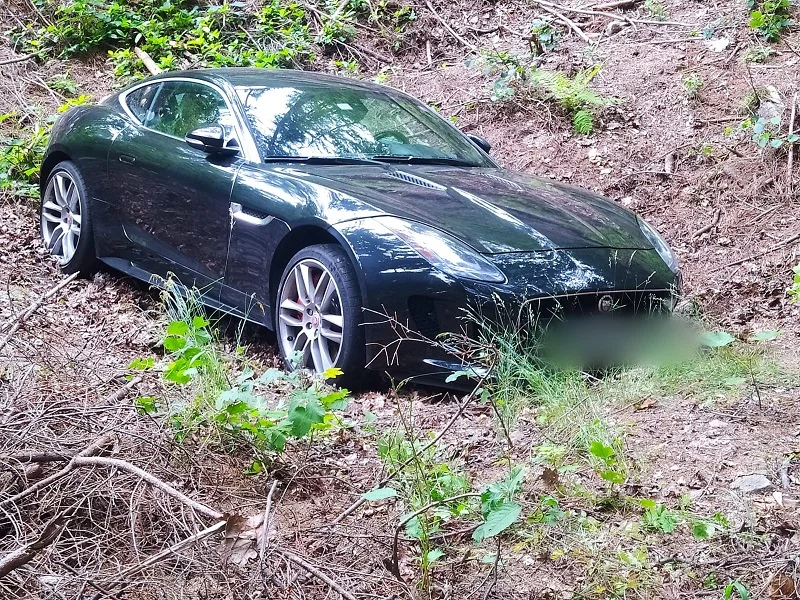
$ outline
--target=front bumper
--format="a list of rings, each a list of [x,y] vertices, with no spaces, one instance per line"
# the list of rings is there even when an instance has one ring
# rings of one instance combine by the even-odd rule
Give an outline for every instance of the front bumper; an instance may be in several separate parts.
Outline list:
[[[603,248],[491,255],[490,259],[506,276],[506,283],[494,284],[457,279],[434,268],[405,245],[377,228],[369,230],[369,219],[343,224],[339,230],[350,244],[364,278],[362,285],[365,306],[364,319],[368,368],[388,372],[394,377],[411,377],[429,383],[443,383],[447,375],[466,366],[469,359],[448,340],[448,334],[455,334],[454,339],[477,340],[493,331],[529,331],[533,325],[546,329],[552,323],[602,315],[633,317],[670,313],[678,293],[678,276],[670,271],[655,250],[616,250]]]

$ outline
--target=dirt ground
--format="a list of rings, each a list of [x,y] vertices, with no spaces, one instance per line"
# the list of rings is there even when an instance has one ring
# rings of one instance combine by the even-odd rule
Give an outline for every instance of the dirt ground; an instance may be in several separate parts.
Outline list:
[[[555,434],[540,423],[535,406],[521,415],[509,448],[498,433],[490,408],[473,403],[441,439],[441,452],[467,471],[474,487],[496,480],[505,462],[527,465],[522,515],[536,514],[544,495],[557,496],[569,519],[549,530],[529,515],[515,534],[476,546],[458,521],[446,525],[439,543],[446,555],[433,568],[430,587],[419,589],[418,547],[403,538],[399,563],[402,582],[389,572],[392,536],[403,507],[391,500],[371,503],[336,522],[346,508],[382,478],[376,436],[396,426],[399,410],[412,411],[419,432],[439,432],[457,411],[460,397],[425,389],[371,391],[353,398],[345,417],[358,424],[366,412],[376,415],[376,433],[348,427],[314,445],[293,447],[262,474],[243,476],[248,457],[206,446],[201,441],[173,442],[169,425],[136,412],[131,398],[171,393],[152,372],[133,385],[126,379],[132,359],[155,354],[165,320],[155,292],[116,273],[103,271],[90,280],[77,280],[44,303],[0,350],[0,451],[5,465],[20,448],[57,450],[72,455],[97,436],[115,435],[114,455],[135,463],[200,502],[226,513],[262,514],[272,481],[281,482],[272,504],[278,545],[311,564],[358,598],[645,598],[721,597],[728,582],[743,582],[752,598],[798,598],[793,577],[800,551],[800,478],[790,462],[800,453],[800,389],[794,376],[800,364],[800,305],[790,305],[785,293],[792,266],[800,262],[800,230],[800,166],[788,175],[785,151],[759,151],[752,142],[725,135],[725,127],[742,120],[741,103],[753,87],[772,86],[786,104],[800,89],[800,38],[795,31],[765,63],[746,63],[742,55],[758,42],[748,27],[744,1],[665,1],[669,21],[692,25],[624,24],[624,16],[647,18],[642,9],[620,12],[617,26],[607,17],[570,15],[596,44],[590,47],[564,29],[558,47],[544,57],[542,68],[570,71],[603,63],[593,88],[622,102],[602,112],[592,136],[574,136],[569,120],[553,104],[533,99],[496,104],[489,100],[490,76],[465,64],[470,52],[446,27],[479,48],[525,53],[529,44],[517,34],[539,10],[529,4],[503,1],[453,4],[416,2],[417,17],[398,55],[364,28],[357,43],[393,60],[391,64],[360,54],[360,77],[385,73],[387,83],[431,103],[466,131],[487,137],[502,165],[596,190],[645,216],[676,249],[682,266],[685,300],[721,327],[743,337],[756,330],[779,329],[783,334],[767,346],[785,374],[763,384],[717,394],[679,393],[607,406],[603,416],[626,431],[625,448],[635,466],[623,492],[675,507],[681,497],[690,497],[694,514],[726,516],[730,534],[699,541],[682,529],[671,536],[639,531],[640,506],[600,506],[593,498],[605,487],[586,465],[554,484],[534,458],[536,448]],[[57,544],[20,572],[0,581],[2,598],[105,597],[101,588],[123,569],[195,533],[211,523],[125,472],[70,472],[59,489],[75,489],[63,498],[45,490],[35,496],[37,520],[2,529],[4,553],[37,538],[35,522],[44,523],[82,490],[97,490],[78,529],[66,528]],[[335,598],[339,592],[277,550],[243,566],[219,563],[218,542],[211,536],[136,576],[126,598]],[[0,200],[0,324],[8,323],[62,278],[40,246],[36,205],[7,196]],[[63,101],[42,82],[69,71],[82,92],[100,98],[115,87],[112,71],[101,55],[78,60],[0,65],[0,114],[34,104],[53,112]],[[254,364],[263,369],[277,364],[269,334],[247,328],[245,338]],[[0,7],[0,27],[34,18],[29,4],[14,0]],[[748,495],[731,488],[739,477],[760,473],[772,482],[769,490]],[[689,32],[708,27],[711,39],[728,39],[721,52]],[[683,81],[690,74],[703,79],[698,96],[688,99]],[[334,72],[331,58],[322,56],[313,67]],[[0,62],[16,55],[0,42]],[[502,559],[494,569],[492,556],[499,548]],[[42,476],[25,472],[29,483]],[[127,384],[130,394],[114,397]]]

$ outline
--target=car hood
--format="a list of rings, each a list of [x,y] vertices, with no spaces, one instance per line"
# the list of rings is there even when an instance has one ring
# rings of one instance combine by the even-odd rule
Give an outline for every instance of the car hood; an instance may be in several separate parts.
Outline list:
[[[344,213],[327,215],[335,222],[369,216],[390,215],[422,222],[443,230],[485,253],[527,252],[556,249],[587,248],[647,249],[653,246],[642,233],[634,214],[606,199],[582,189],[503,169],[491,168],[463,168],[427,165],[393,165],[385,167],[366,165],[318,166],[304,165],[293,170],[304,179],[356,200]]]

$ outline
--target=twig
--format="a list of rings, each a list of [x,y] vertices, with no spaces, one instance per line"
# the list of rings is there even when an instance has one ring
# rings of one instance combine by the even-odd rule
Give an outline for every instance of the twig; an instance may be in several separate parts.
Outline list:
[[[699,229],[693,234],[692,233],[692,238],[698,238],[703,234],[712,230],[719,223],[721,215],[721,208],[718,207],[715,211],[711,223]]]
[[[146,51],[138,47],[134,47],[134,52],[136,55],[142,62],[147,69],[152,75],[156,75],[161,74],[162,70],[155,62]]]
[[[61,462],[69,460],[70,456],[63,453],[40,451],[32,451],[22,450],[12,454],[0,457],[0,463],[14,462],[23,463],[34,463]]]
[[[420,450],[417,454],[422,454],[438,442],[463,414],[467,406],[474,398],[492,371],[495,364],[492,364],[477,384],[460,405],[457,411],[446,425],[441,429],[437,435],[433,438],[424,446]],[[335,525],[339,523],[351,514],[367,501],[362,496],[336,517],[330,524]],[[406,467],[414,461],[414,457],[412,456],[397,467],[387,476],[378,483],[375,487],[382,487],[391,481]]]
[[[18,57],[1,61],[0,62],[0,66],[4,66],[22,62],[32,59],[42,53],[40,52],[38,53],[32,53]]]
[[[142,571],[148,567],[167,558],[202,539],[223,530],[227,524],[227,520],[220,520],[213,525],[187,538],[133,566],[127,568],[120,572],[114,581],[107,584],[111,587],[124,583],[124,579],[136,574]],[[96,594],[91,600],[100,600],[103,594]]]
[[[622,17],[618,14],[594,10],[567,7],[542,0],[531,0],[541,7],[547,6],[561,11],[596,16],[601,16],[616,20],[623,20],[630,23],[634,23],[652,25],[671,26],[697,28],[697,24],[671,21],[664,21],[641,19],[634,19],[626,17]]]
[[[463,45],[475,53],[477,51],[477,47],[466,40],[451,28],[449,24],[440,16],[431,3],[430,0],[426,0],[426,6],[433,15],[453,37]]]
[[[595,10],[612,10],[622,8],[626,8],[634,5],[641,0],[616,0],[616,1],[599,4],[589,7]]]
[[[541,9],[551,14],[561,21],[571,29],[587,44],[591,44],[591,41],[579,26],[573,21],[555,9],[544,5],[540,5]]]
[[[263,564],[265,556],[265,552],[267,545],[267,540],[269,533],[269,526],[271,514],[271,506],[273,494],[277,488],[279,482],[275,480],[271,487],[267,497],[265,510],[263,519],[259,552],[260,561]]]
[[[781,464],[780,475],[783,489],[788,490],[790,486],[789,472],[790,460],[786,460]]]
[[[128,462],[119,459],[87,456],[78,456],[70,462],[76,466],[99,466],[119,469],[135,475],[139,478],[200,513],[215,519],[222,519],[224,515],[220,512],[188,497],[184,494],[173,487],[140,468]]]
[[[490,573],[493,574],[490,585],[487,588],[483,595],[483,600],[488,600],[491,594],[497,583],[498,575],[498,566],[500,558],[500,553],[501,541],[499,537],[497,539],[496,554],[495,559],[493,563],[492,569]]]
[[[15,504],[20,500],[44,488],[67,475],[76,467],[76,461],[82,458],[91,456],[98,453],[108,446],[112,445],[115,441],[115,437],[111,435],[105,435],[98,438],[78,454],[64,467],[59,471],[50,476],[38,481],[19,493],[15,495],[0,501],[0,507]]]
[[[722,267],[715,268],[711,272],[715,272],[725,268],[738,265],[756,259],[780,249],[796,241],[800,240],[800,234],[796,234],[788,239],[764,251],[727,264]]]
[[[432,502],[413,512],[404,516],[398,523],[395,528],[392,549],[392,556],[391,571],[399,581],[404,582],[399,571],[399,534],[402,528],[412,519],[420,515],[437,506],[464,498],[471,497],[481,497],[481,492],[469,492]]]
[[[790,200],[793,195],[793,179],[794,143],[790,143],[789,150],[787,168],[787,193]],[[789,137],[793,136],[798,98],[798,94],[796,91],[792,101],[791,114],[789,124]]]
[[[49,521],[37,539],[3,556],[0,560],[0,578],[4,577],[16,569],[28,563],[41,551],[53,543],[66,525],[69,519],[71,511],[66,511],[59,514]]]
[[[0,331],[10,326],[10,330],[0,341],[0,349],[2,349],[21,326],[23,322],[38,310],[44,302],[53,296],[77,278],[78,273],[74,273],[63,280],[30,305],[27,309],[2,325]]]
[[[347,600],[356,600],[354,595],[301,557],[291,552],[281,549],[276,550],[288,560],[299,566],[318,579],[323,582]]]

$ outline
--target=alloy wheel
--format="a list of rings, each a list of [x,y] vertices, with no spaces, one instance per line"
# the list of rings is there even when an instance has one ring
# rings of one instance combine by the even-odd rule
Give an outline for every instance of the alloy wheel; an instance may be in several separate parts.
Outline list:
[[[296,264],[286,277],[279,297],[278,332],[284,354],[296,367],[311,369],[319,374],[336,364],[343,342],[345,325],[341,297],[337,284],[332,275],[320,262],[312,259],[303,259]]]
[[[63,265],[69,262],[75,254],[81,236],[81,206],[79,192],[75,182],[67,172],[59,171],[51,179],[46,189],[41,212],[41,225],[44,242],[47,249]]]

